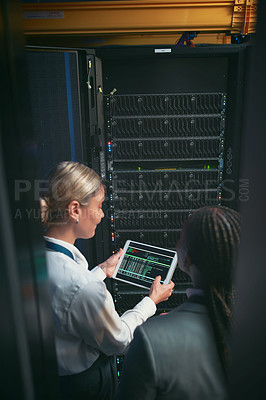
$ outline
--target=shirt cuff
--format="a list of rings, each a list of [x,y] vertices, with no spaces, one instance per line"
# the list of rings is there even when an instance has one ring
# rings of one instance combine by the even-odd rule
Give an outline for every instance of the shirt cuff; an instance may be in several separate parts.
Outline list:
[[[152,316],[156,313],[157,308],[155,303],[154,302],[150,297],[147,296],[143,298],[134,308],[135,309],[141,308],[143,310],[144,308],[147,318],[148,318]]]
[[[99,279],[103,281],[106,277],[106,275],[102,269],[97,266],[95,267],[90,271],[95,275],[99,278]]]

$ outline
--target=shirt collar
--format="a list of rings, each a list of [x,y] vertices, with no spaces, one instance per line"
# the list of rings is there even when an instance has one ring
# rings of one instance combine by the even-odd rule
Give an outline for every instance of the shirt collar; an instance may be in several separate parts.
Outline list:
[[[77,247],[69,243],[59,239],[51,238],[53,237],[44,236],[44,239],[48,241],[53,243],[58,244],[68,249],[73,255],[74,259],[79,265],[84,266],[87,270],[88,268],[88,264],[86,259],[78,249]]]
[[[202,296],[204,296],[204,290],[199,288],[197,288],[191,287],[193,288],[189,288],[186,290],[186,294],[188,298],[193,295]]]

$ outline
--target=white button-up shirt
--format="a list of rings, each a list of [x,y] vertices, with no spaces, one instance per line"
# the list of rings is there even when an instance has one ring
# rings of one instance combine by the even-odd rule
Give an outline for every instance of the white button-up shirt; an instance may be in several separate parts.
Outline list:
[[[66,375],[78,373],[87,369],[95,362],[99,355],[100,351],[107,355],[120,354],[124,353],[133,337],[135,328],[156,313],[156,305],[149,297],[145,297],[131,310],[126,311],[121,317],[117,314],[112,297],[103,281],[107,276],[98,266],[89,272],[87,260],[76,247],[66,242],[45,236],[46,240],[60,245],[71,251],[74,259],[62,253],[47,249],[46,256],[50,286],[51,300],[55,323],[55,342],[59,371],[59,375]]]

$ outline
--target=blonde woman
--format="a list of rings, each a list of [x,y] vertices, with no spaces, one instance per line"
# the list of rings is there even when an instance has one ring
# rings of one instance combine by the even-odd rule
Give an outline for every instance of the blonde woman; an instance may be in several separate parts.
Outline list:
[[[133,309],[126,312],[120,317],[116,312],[112,298],[103,281],[106,277],[111,277],[115,266],[122,253],[121,250],[93,269],[89,271],[86,259],[74,245],[77,238],[89,239],[94,236],[96,227],[104,216],[102,206],[105,196],[105,190],[100,178],[94,171],[82,164],[74,162],[61,162],[51,173],[47,192],[41,202],[43,221],[47,228],[45,239],[47,250],[47,265],[50,283],[51,299],[55,323],[55,340],[60,380],[61,398],[75,400],[92,399],[103,400],[112,398],[116,387],[116,379],[112,366],[112,355],[124,353],[132,339],[135,328],[156,313],[156,304],[167,299],[171,294],[174,284],[161,285],[159,276],[155,279],[148,296],[142,299]]]

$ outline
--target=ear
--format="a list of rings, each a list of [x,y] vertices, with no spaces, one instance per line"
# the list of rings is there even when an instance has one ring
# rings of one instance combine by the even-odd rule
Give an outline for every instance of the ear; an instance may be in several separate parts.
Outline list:
[[[79,222],[80,216],[80,203],[76,200],[72,200],[69,204],[67,208],[69,217],[73,222],[77,223],[78,220]]]

